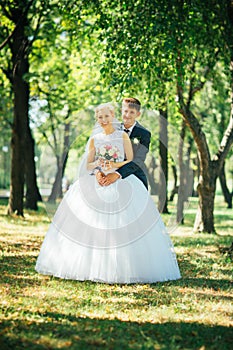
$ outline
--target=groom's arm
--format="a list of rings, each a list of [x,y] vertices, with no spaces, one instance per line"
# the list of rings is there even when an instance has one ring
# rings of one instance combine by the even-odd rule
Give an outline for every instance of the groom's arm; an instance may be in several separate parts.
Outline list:
[[[138,169],[141,169],[144,164],[145,159],[147,154],[149,150],[150,141],[151,137],[151,133],[147,130],[146,129],[142,129],[141,131],[140,129],[140,135],[138,134],[139,139],[140,137],[140,143],[136,146],[137,148],[135,152],[134,153],[134,157],[132,161],[124,165],[115,172],[107,174],[102,180],[102,181],[98,183],[103,186],[107,186],[118,180],[121,176],[121,178],[125,178],[130,175],[135,173]]]
[[[143,167],[145,162],[146,156],[149,150],[150,141],[151,137],[151,133],[148,130],[144,129],[141,132],[140,139],[140,143],[134,147],[137,147],[135,151],[134,157],[132,161],[126,164],[117,170],[117,171],[121,176],[123,178],[135,173],[135,172]]]

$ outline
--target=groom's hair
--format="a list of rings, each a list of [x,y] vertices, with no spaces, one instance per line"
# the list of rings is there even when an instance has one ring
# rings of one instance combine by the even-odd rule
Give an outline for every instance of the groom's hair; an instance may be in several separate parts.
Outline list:
[[[122,102],[123,103],[128,104],[129,106],[129,108],[133,108],[137,110],[138,111],[140,111],[141,105],[140,101],[139,100],[135,98],[130,97],[128,98],[124,98]]]

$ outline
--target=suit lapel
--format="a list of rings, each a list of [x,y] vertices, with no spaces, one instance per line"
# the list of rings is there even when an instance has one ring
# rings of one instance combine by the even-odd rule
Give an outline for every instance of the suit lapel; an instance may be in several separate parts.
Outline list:
[[[137,136],[138,134],[138,130],[140,130],[140,125],[137,121],[130,135],[130,139],[131,139]]]

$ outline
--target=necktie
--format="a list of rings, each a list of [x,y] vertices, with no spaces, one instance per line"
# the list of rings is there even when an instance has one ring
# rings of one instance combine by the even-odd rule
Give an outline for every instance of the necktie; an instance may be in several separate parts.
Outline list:
[[[130,131],[129,129],[124,129],[124,130],[128,135]]]

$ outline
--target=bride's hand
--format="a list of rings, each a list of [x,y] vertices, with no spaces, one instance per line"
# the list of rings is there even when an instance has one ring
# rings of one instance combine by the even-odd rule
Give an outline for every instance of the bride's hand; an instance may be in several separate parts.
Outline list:
[[[96,176],[97,182],[98,180],[99,185],[103,186],[104,184],[105,174],[100,171],[98,171],[95,176]]]
[[[101,185],[104,186],[108,186],[115,182],[116,181],[121,177],[119,173],[115,172],[114,172],[107,174],[102,180]]]
[[[108,171],[112,169],[112,163],[111,165],[112,162],[108,160],[105,160],[102,168],[103,168],[104,171]]]
[[[98,158],[97,163],[97,165],[101,167],[102,169],[106,170],[105,167],[106,169],[107,163],[108,161],[104,158]]]
[[[104,164],[104,159],[102,158],[98,158],[96,161],[96,165],[102,168]]]
[[[102,158],[99,158],[98,161],[98,166],[100,166],[104,171],[108,171],[112,169],[112,163],[114,163],[110,161]]]
[[[117,167],[115,162],[113,161],[108,162],[110,163],[111,170],[112,169],[113,169]]]

